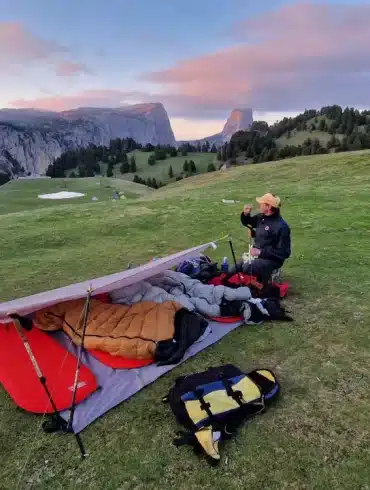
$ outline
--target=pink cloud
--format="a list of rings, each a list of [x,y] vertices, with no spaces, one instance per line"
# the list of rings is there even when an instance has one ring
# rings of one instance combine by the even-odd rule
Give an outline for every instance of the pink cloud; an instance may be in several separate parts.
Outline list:
[[[53,111],[61,111],[73,109],[79,107],[89,106],[100,107],[108,107],[124,105],[131,100],[142,96],[142,94],[138,92],[127,92],[119,90],[101,89],[103,90],[88,90],[69,96],[56,95],[27,100],[21,99],[10,101],[8,105],[15,108],[34,108]]]
[[[227,105],[249,105],[258,110],[291,110],[333,103],[338,103],[358,105],[369,103],[368,86],[370,79],[370,58],[367,51],[370,41],[370,5],[319,5],[311,3],[296,3],[245,21],[234,28],[239,43],[218,52],[181,62],[167,70],[143,74],[140,79],[160,84],[166,95],[177,110],[197,111],[197,107],[221,110]]]
[[[26,65],[33,64],[48,64],[54,67],[56,74],[60,76],[71,76],[80,73],[88,73],[88,68],[84,65],[66,60],[64,56],[70,53],[68,47],[64,46],[53,40],[45,39],[27,30],[21,23],[15,22],[0,22],[0,65],[3,74],[13,72],[15,67],[21,67],[26,69]]]
[[[85,73],[90,75],[91,71],[86,65],[69,61],[64,61],[56,65],[56,74],[59,76],[64,76],[68,77],[71,76]]]
[[[14,22],[0,22],[0,60],[2,64],[13,63],[24,63],[32,61],[43,60],[51,58],[56,54],[65,53],[68,49],[54,41],[43,39],[26,30],[22,24]]]

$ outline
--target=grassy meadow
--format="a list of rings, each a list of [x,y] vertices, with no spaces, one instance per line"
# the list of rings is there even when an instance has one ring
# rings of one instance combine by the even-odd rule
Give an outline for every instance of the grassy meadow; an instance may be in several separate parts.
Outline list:
[[[64,206],[73,203],[72,208],[76,204],[87,203],[91,202],[93,197],[97,197],[99,201],[111,201],[115,191],[123,192],[125,197],[129,199],[134,199],[154,191],[152,189],[138,184],[120,179],[101,177],[79,179],[75,178],[53,179],[19,179],[8,182],[6,185],[0,186],[0,214],[7,214],[10,212],[35,211],[37,209],[48,207]],[[78,192],[86,195],[70,199],[43,199],[38,197],[38,195],[63,192]]]
[[[241,327],[157,381],[89,426],[81,435],[90,457],[81,462],[74,437],[45,434],[38,430],[41,418],[18,410],[5,391],[0,391],[0,427],[1,489],[102,489],[107,490],[140,489],[225,489],[364,490],[370,487],[369,429],[370,425],[370,340],[369,331],[370,309],[370,229],[367,203],[370,190],[370,151],[304,157],[243,167],[190,178],[149,193],[143,193],[134,200],[86,202],[71,200],[67,205],[55,200],[41,207],[36,199],[22,202],[22,191],[10,193],[12,186],[32,185],[26,182],[9,183],[1,189],[0,242],[2,274],[0,302],[124,269],[130,261],[139,262],[213,240],[231,232],[238,257],[247,249],[247,230],[240,225],[239,217],[243,204],[268,191],[276,192],[282,199],[282,213],[292,229],[292,256],[284,268],[284,276],[290,283],[290,294],[284,303],[294,319],[293,323],[275,323]],[[281,383],[282,395],[276,406],[240,429],[237,436],[223,447],[221,467],[211,469],[187,447],[176,449],[171,443],[178,427],[168,407],[160,401],[177,376],[227,362],[233,363],[245,370],[266,367],[276,371]],[[209,253],[216,259],[231,255],[226,243]],[[241,204],[223,204],[222,198],[240,200]]]
[[[158,160],[155,165],[152,166],[148,165],[148,158],[153,153],[137,150],[128,154],[129,159],[132,154],[135,154],[137,168],[137,172],[133,173],[121,174],[119,169],[121,165],[117,164],[113,170],[115,177],[132,181],[135,175],[135,174],[144,179],[155,178],[158,184],[161,181],[164,185],[175,181],[177,176],[181,175],[183,172],[183,166],[185,161],[193,160],[196,166],[197,172],[199,174],[207,172],[207,168],[210,163],[214,163],[215,167],[218,169],[217,154],[213,153],[188,153],[187,156],[168,157],[164,160]],[[100,164],[103,175],[106,173],[107,164]],[[172,166],[174,176],[170,179],[169,175],[169,167]]]

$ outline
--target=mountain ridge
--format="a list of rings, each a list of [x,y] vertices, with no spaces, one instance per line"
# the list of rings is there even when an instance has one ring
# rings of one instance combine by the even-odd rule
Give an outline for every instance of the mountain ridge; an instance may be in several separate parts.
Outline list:
[[[0,171],[8,173],[12,176],[22,174],[43,175],[50,164],[66,150],[87,147],[91,144],[108,146],[111,139],[120,138],[133,138],[138,144],[171,145],[175,146],[176,142],[169,118],[163,104],[156,102],[113,108],[79,108],[68,111],[55,112],[41,111],[34,109],[6,109],[0,110]]]

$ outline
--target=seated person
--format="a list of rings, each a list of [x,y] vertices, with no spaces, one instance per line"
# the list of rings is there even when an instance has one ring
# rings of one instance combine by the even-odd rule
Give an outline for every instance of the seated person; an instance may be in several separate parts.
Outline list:
[[[291,253],[291,247],[290,228],[280,214],[280,198],[272,194],[268,193],[260,198],[255,198],[259,205],[260,213],[251,216],[252,205],[245,205],[240,218],[243,225],[248,227],[253,230],[252,235],[254,238],[254,245],[251,249],[251,255],[255,258],[251,261],[244,264],[241,260],[237,265],[237,269],[233,268],[231,274],[238,272],[242,272],[256,277],[258,281],[265,283],[269,281],[274,270],[281,268],[286,259],[290,257]]]

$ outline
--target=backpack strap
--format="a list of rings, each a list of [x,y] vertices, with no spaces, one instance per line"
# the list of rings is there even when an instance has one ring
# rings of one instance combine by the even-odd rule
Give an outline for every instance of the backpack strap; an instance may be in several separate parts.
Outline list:
[[[225,373],[221,373],[219,377],[220,380],[223,384],[225,388],[227,395],[234,399],[239,405],[241,407],[245,404],[242,392],[238,390],[234,391],[228,379],[224,374]]]
[[[214,430],[212,426],[208,426],[191,433],[186,433],[182,431],[177,433],[178,438],[174,439],[173,444],[177,447],[185,445],[189,445],[193,447],[195,452],[202,452],[207,457],[209,464],[216,464],[220,462],[219,443],[221,436],[221,432]]]
[[[211,420],[215,419],[214,418],[214,416],[211,410],[210,409],[210,404],[205,401],[203,395],[204,391],[201,389],[197,389],[195,390],[194,391],[194,395],[196,396],[200,403],[200,408],[206,412],[210,419]]]

